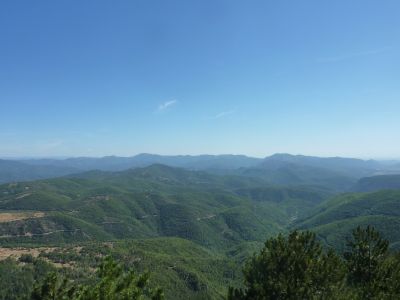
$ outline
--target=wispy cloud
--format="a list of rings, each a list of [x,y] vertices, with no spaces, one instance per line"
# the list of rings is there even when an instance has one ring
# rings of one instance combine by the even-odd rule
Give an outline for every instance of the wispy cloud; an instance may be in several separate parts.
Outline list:
[[[158,106],[157,111],[160,112],[164,111],[173,106],[177,104],[179,102],[175,99],[171,100],[170,100],[163,103]]]
[[[357,52],[349,53],[336,56],[318,58],[316,61],[319,63],[323,63],[338,62],[355,58],[360,57],[374,55],[382,53],[387,51],[391,49],[391,47],[385,47],[383,48],[375,49]]]
[[[38,142],[37,145],[41,150],[50,150],[58,148],[66,143],[64,142],[66,141],[59,139],[55,140],[53,140],[42,142]]]
[[[212,119],[219,119],[235,113],[235,110],[231,110],[227,111],[224,111],[219,113],[215,115]]]

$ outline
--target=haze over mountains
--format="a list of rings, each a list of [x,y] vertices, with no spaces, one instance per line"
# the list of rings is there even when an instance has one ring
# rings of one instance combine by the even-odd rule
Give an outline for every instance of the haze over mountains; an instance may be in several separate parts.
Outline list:
[[[400,17],[400,0],[218,1],[213,0],[123,1],[6,1],[0,3],[0,300],[65,299],[78,300],[163,299],[157,288],[162,287],[166,300],[350,300],[400,299]],[[346,244],[354,229],[358,230],[352,247]]]
[[[43,164],[62,167],[72,167],[84,170],[98,169],[108,171],[117,171],[137,167],[142,167],[154,164],[160,164],[191,169],[210,169],[214,168],[221,169],[232,169],[253,166],[260,162],[262,160],[242,155],[206,155],[192,156],[188,155],[166,156],[151,154],[140,154],[132,157],[125,157],[109,156],[98,158],[83,157],[77,158],[70,158],[62,160],[40,159],[42,160],[25,160],[24,162],[28,164]]]
[[[98,158],[85,157],[62,159],[34,159],[12,160],[0,160],[0,183],[31,180],[57,177],[91,170],[114,171],[120,171],[132,168],[149,166],[153,164],[160,164],[192,170],[205,170],[216,173],[233,173],[256,177],[269,175],[271,182],[278,184],[285,184],[289,182],[293,184],[310,183],[313,179],[308,178],[311,174],[315,174],[314,179],[336,177],[342,180],[352,180],[367,176],[395,173],[400,169],[400,163],[394,161],[389,163],[377,161],[335,157],[331,158],[324,158],[298,155],[276,154],[263,159],[250,157],[242,155],[207,155],[191,156],[187,155],[173,156],[166,156],[150,154],[141,154],[131,157],[124,157],[110,156]]]
[[[0,183],[3,183],[17,181],[25,181],[38,179],[51,178],[57,177],[77,172],[81,171],[75,168],[64,166],[55,166],[44,164],[29,164],[21,161],[7,160],[0,159]]]
[[[396,175],[397,163],[343,158],[323,158],[284,154],[278,154],[262,159],[237,155],[169,156],[142,154],[134,157],[119,157],[24,160],[18,161],[0,160],[0,177],[3,182],[0,186],[0,246],[17,251],[35,251],[51,264],[65,263],[77,266],[84,275],[94,265],[93,257],[110,254],[142,270],[151,268],[157,281],[162,283],[168,299],[224,299],[226,292],[226,285],[239,285],[241,265],[250,255],[261,247],[266,238],[295,229],[314,231],[323,244],[343,252],[345,240],[355,226],[375,225],[390,242],[391,249],[400,248],[400,175]]]

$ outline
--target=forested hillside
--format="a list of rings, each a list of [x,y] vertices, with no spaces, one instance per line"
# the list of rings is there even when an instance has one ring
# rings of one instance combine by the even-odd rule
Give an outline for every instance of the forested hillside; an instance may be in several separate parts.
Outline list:
[[[360,192],[371,192],[385,189],[390,190],[390,189],[395,190],[400,190],[400,175],[381,175],[379,176],[375,176],[371,177],[361,178],[357,183],[352,189],[353,191]]]
[[[312,229],[327,245],[339,249],[343,249],[348,235],[352,228],[359,226],[364,226],[371,225],[378,229],[382,234],[386,238],[390,241],[392,247],[398,248],[400,240],[400,191],[392,190],[383,190],[378,192],[366,193],[350,193],[337,196],[315,208],[313,213],[307,218],[294,225],[295,227],[303,229]]]
[[[400,225],[400,195],[398,191],[383,190],[371,193],[339,193],[347,188],[354,179],[325,169],[308,166],[279,164],[266,168],[250,168],[232,172],[216,172],[194,171],[157,164],[146,167],[115,172],[103,171],[90,171],[60,178],[4,184],[0,186],[0,245],[5,257],[11,256],[26,260],[26,255],[33,255],[34,265],[23,267],[20,263],[7,260],[1,263],[2,269],[15,269],[28,283],[43,277],[47,271],[55,268],[67,274],[74,274],[83,280],[90,269],[95,267],[105,255],[109,255],[142,272],[150,270],[157,283],[163,286],[167,299],[221,299],[226,296],[226,285],[240,286],[242,278],[241,267],[254,251],[258,251],[266,239],[296,228],[313,230],[324,245],[343,251],[348,236],[354,226],[373,224],[391,243],[392,248],[398,247],[400,240],[397,229]],[[33,284],[18,287],[22,294],[27,292]],[[35,264],[40,264],[44,269],[39,273]]]
[[[217,176],[202,172],[187,171],[160,165],[154,165],[150,167],[114,173],[100,172],[90,172],[73,177],[3,185],[0,189],[0,208],[4,211],[26,213],[27,218],[0,224],[1,238],[0,243],[55,243],[77,241],[166,236],[176,236],[195,241],[210,248],[228,247],[244,241],[259,241],[268,236],[281,231],[294,219],[325,199],[330,193],[315,188],[295,187],[290,188],[271,186],[261,180],[234,176]],[[41,215],[34,218],[28,217],[31,212]]]

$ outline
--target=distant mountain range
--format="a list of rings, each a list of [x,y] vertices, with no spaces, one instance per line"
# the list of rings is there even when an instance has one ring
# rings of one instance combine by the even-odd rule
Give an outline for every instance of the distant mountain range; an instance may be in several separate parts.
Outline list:
[[[371,160],[364,160],[351,158],[333,157],[324,158],[318,157],[298,155],[282,154],[276,154],[271,156],[264,159],[262,165],[266,166],[288,164],[303,165],[305,166],[321,168],[337,172],[346,175],[354,177],[361,177],[367,175],[380,170],[384,167],[379,161]]]
[[[82,171],[79,169],[67,166],[61,167],[63,166],[40,164],[30,164],[25,162],[8,160],[0,160],[0,183],[14,182],[19,181],[26,181],[40,179],[51,178],[63,176],[69,174],[80,172]]]
[[[188,155],[168,156],[149,154],[140,154],[132,157],[124,157],[110,156],[98,158],[86,157],[59,159],[35,159],[13,160],[0,160],[0,183],[50,178],[73,174],[91,170],[114,171],[121,171],[133,168],[145,167],[154,164],[160,164],[192,170],[203,170],[217,174],[232,174],[255,177],[261,177],[275,184],[290,184],[294,185],[307,184],[324,184],[327,180],[332,182],[336,180],[332,187],[338,189],[347,189],[362,177],[386,174],[400,173],[400,162],[385,163],[378,161],[336,157],[326,158],[285,154],[275,154],[264,159],[250,157],[242,155],[206,155],[192,156]]]
[[[140,154],[132,157],[125,157],[109,156],[98,158],[83,157],[75,158],[70,158],[61,160],[51,159],[36,159],[23,160],[24,163],[32,165],[48,165],[62,167],[70,167],[82,170],[93,170],[95,169],[107,171],[119,171],[139,167],[143,167],[155,164],[162,164],[170,166],[196,170],[215,169],[234,169],[244,167],[249,167],[254,166],[260,163],[263,159],[249,157],[242,155],[206,155],[192,156],[188,155],[166,156],[151,154]]]

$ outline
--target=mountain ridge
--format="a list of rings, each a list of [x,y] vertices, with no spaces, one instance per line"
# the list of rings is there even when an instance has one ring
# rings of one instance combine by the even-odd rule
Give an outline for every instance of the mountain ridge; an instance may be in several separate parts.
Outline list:
[[[185,155],[167,156],[143,153],[129,157],[107,156],[98,158],[92,157],[80,157],[61,159],[34,159],[12,160],[1,160],[5,162],[12,162],[16,164],[22,164],[27,171],[17,167],[12,168],[0,163],[0,182],[7,182],[31,180],[46,178],[50,178],[92,170],[115,171],[120,171],[132,168],[145,167],[154,164],[161,164],[193,170],[203,170],[215,173],[239,173],[238,169],[243,169],[242,175],[253,172],[257,173],[261,170],[292,169],[307,169],[318,168],[319,172],[333,172],[340,176],[358,179],[362,177],[395,172],[394,162],[388,163],[380,163],[379,161],[337,157],[317,157],[301,155],[279,154],[274,154],[263,159],[240,155],[227,154],[223,155]],[[289,173],[289,177],[294,175]],[[297,180],[297,184],[302,180]]]

